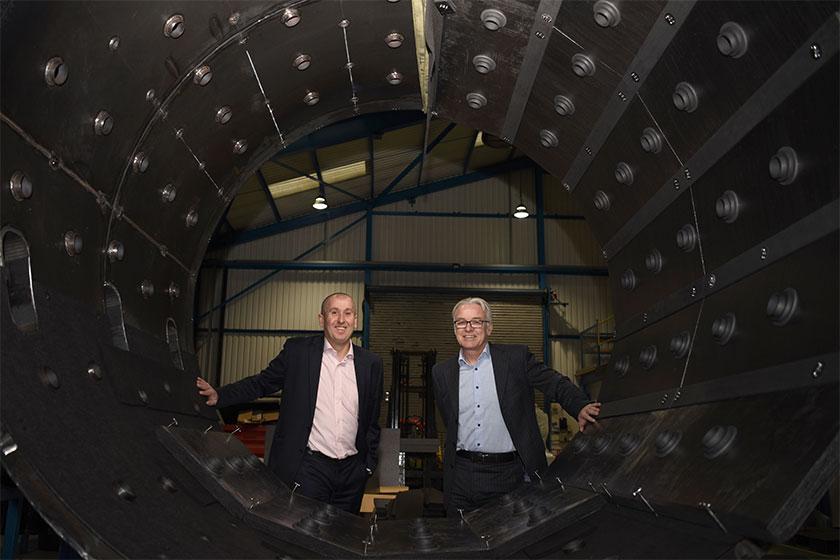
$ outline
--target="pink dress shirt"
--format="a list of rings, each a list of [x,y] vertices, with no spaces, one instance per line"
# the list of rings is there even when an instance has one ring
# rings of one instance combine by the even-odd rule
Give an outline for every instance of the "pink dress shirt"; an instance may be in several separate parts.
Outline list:
[[[336,459],[343,459],[357,453],[355,443],[358,427],[358,393],[352,344],[345,358],[339,360],[337,353],[325,339],[313,423],[308,442],[309,448]]]

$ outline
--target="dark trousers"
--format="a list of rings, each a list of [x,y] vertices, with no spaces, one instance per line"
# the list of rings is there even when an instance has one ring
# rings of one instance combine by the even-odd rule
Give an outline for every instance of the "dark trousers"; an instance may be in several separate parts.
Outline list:
[[[368,476],[364,464],[357,455],[338,460],[307,449],[301,465],[295,478],[295,482],[300,485],[295,492],[323,502],[328,503],[348,512],[358,514]]]
[[[507,463],[490,464],[476,463],[467,458],[456,456],[455,463],[454,476],[451,483],[447,489],[446,502],[447,517],[459,518],[458,509],[463,509],[464,513],[478,508],[502,495],[512,491],[523,484],[525,472],[521,459],[517,458]]]

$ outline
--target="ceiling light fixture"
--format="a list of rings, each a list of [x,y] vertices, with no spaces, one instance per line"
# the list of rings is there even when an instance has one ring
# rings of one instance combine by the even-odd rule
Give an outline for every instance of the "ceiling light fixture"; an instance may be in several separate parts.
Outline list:
[[[319,195],[315,200],[312,206],[315,209],[320,211],[328,208],[328,205],[326,201],[325,197]]]
[[[520,203],[516,208],[513,216],[518,219],[523,219],[529,217],[529,212],[524,204]]]

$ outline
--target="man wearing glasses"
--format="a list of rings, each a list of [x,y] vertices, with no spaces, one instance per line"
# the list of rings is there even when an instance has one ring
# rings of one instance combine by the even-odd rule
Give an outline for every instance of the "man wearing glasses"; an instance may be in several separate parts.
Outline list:
[[[324,334],[310,337],[289,339],[282,350],[262,372],[216,390],[201,377],[196,380],[200,395],[207,397],[207,405],[220,407],[247,402],[283,389],[278,422],[271,448],[269,466],[281,480],[300,494],[329,503],[351,513],[358,513],[367,480],[376,467],[380,430],[378,423],[382,388],[383,368],[381,359],[369,351],[352,344],[351,338],[357,325],[356,307],[352,297],[344,293],[333,293],[323,300],[318,318]]]
[[[477,508],[499,496],[513,490],[524,481],[537,478],[548,467],[534,411],[534,396],[532,388],[538,388],[550,400],[559,403],[569,414],[578,419],[581,431],[590,423],[595,423],[600,410],[600,403],[591,403],[584,393],[567,378],[537,361],[525,345],[489,344],[487,340],[492,331],[492,312],[487,302],[480,298],[468,298],[457,302],[452,311],[455,336],[461,348],[458,356],[434,366],[432,373],[436,402],[447,429],[444,451],[444,491],[447,513],[450,517]]]

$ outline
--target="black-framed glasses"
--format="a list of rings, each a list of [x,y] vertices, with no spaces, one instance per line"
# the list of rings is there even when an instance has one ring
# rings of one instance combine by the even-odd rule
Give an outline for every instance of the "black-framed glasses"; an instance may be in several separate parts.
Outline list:
[[[472,328],[477,329],[482,328],[485,324],[489,324],[491,322],[487,320],[474,319],[470,320],[461,319],[453,321],[453,323],[456,329],[461,330],[466,329],[467,325],[470,325]]]

